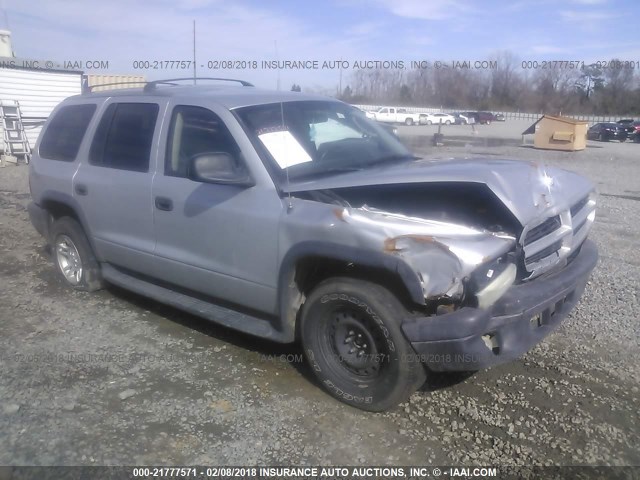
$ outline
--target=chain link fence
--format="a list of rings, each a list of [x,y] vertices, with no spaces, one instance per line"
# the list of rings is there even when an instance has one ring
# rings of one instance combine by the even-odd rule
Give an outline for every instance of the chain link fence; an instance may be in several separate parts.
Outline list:
[[[383,107],[403,108],[410,113],[451,113],[463,111],[472,111],[474,110],[441,108],[429,107],[419,107],[401,106],[403,107],[384,105],[353,105],[365,111],[375,111]],[[602,122],[615,122],[623,118],[629,118],[638,119],[640,114],[636,115],[617,116],[597,115],[563,114],[560,112],[559,114],[575,119],[588,122],[591,124]],[[517,112],[495,111],[490,111],[494,114],[503,114],[506,120],[513,119],[518,119],[536,121],[545,113]],[[552,114],[557,116],[558,114]]]

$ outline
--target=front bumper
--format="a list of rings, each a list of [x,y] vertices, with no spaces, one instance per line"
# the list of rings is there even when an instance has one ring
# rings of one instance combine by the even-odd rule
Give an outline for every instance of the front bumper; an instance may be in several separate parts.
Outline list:
[[[465,307],[448,314],[429,317],[409,318],[402,323],[402,330],[412,345],[419,360],[435,371],[472,371],[511,361],[521,356],[553,331],[575,306],[583,292],[589,277],[598,260],[598,249],[592,241],[586,240],[574,260],[559,271],[532,281],[513,286],[488,310]]]

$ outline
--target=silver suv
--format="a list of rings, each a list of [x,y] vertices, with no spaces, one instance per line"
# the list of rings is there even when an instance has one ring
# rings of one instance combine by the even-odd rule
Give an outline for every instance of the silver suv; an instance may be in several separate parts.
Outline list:
[[[328,393],[353,406],[372,411],[385,410],[406,399],[434,371],[472,371],[517,358],[550,333],[576,304],[597,261],[597,249],[586,237],[596,215],[592,184],[578,174],[517,161],[486,159],[429,161],[416,158],[392,135],[355,108],[333,99],[294,92],[265,91],[246,85],[181,86],[162,81],[148,83],[144,89],[109,91],[68,98],[55,109],[41,133],[30,168],[31,204],[28,209],[34,226],[52,246],[54,262],[62,280],[75,289],[93,291],[111,283],[243,332],[279,342],[300,342],[312,370]]]

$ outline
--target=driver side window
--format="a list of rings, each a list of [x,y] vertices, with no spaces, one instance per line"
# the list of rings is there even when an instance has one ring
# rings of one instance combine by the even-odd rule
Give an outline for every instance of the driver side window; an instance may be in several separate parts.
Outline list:
[[[240,161],[240,149],[224,123],[216,114],[206,108],[193,106],[176,106],[173,111],[169,132],[165,161],[165,176],[187,177],[189,161],[195,156],[207,153],[227,153],[238,162]]]

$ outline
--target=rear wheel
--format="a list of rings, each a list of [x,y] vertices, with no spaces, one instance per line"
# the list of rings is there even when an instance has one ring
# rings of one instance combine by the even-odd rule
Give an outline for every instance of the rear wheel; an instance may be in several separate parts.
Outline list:
[[[399,320],[410,314],[391,292],[379,285],[362,280],[336,277],[323,282],[312,291],[304,305],[301,322],[301,337],[305,353],[313,371],[324,388],[338,400],[358,408],[371,411],[384,411],[407,399],[412,392],[424,383],[426,376],[425,370],[402,333]]]
[[[426,123],[428,125],[432,125],[432,121],[431,120],[427,120]]]
[[[450,120],[446,120],[445,123],[446,125],[450,125],[451,123],[451,121]]]
[[[75,289],[85,291],[93,291],[98,290],[104,286],[100,271],[99,264],[93,253],[88,240],[80,224],[74,219],[70,217],[62,217],[54,222],[51,227],[50,236],[55,266],[59,274],[67,285]]]
[[[406,118],[405,123],[408,126],[412,126],[413,124],[414,123],[412,118]]]

